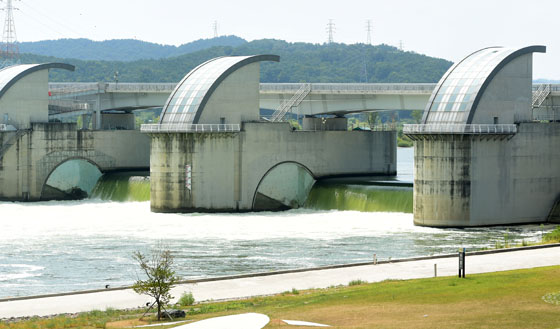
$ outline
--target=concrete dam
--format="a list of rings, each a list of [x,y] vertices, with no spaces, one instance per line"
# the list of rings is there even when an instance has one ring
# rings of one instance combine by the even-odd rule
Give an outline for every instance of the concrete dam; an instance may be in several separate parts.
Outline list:
[[[152,140],[150,160],[151,182],[151,207],[153,211],[170,212],[193,212],[275,210],[300,207],[304,203],[315,180],[326,177],[362,175],[396,175],[396,131],[348,131],[346,118],[305,118],[302,131],[296,131],[286,122],[262,122],[259,116],[259,82],[260,60],[279,61],[278,56],[262,55],[257,56],[237,56],[216,58],[200,65],[187,74],[172,93],[162,111],[160,123],[142,126],[141,130],[150,135]]]
[[[69,179],[60,171],[78,160],[81,164],[73,166],[85,177],[93,167],[99,174],[150,169],[150,208],[156,212],[239,212],[296,208],[304,206],[316,181],[337,177],[390,176],[396,174],[396,130],[348,131],[344,114],[356,111],[357,103],[345,106],[334,90],[310,92],[308,84],[281,87],[295,93],[292,97],[280,96],[281,104],[270,118],[262,118],[259,111],[264,98],[267,103],[278,97],[264,92],[259,84],[260,61],[280,61],[276,55],[218,57],[203,63],[185,75],[167,98],[158,123],[142,125],[141,131],[135,130],[133,113],[104,113],[99,108],[91,118],[94,130],[80,129],[73,123],[49,122],[48,69],[74,69],[69,65],[56,63],[13,66],[0,70],[0,115],[4,122],[0,126],[0,200],[31,201],[66,198],[74,192],[53,183]],[[403,208],[412,209],[416,225],[462,227],[559,221],[560,215],[560,177],[556,169],[560,155],[554,146],[560,135],[560,115],[557,111],[558,93],[548,85],[532,86],[532,53],[546,51],[542,45],[517,49],[490,47],[473,53],[451,67],[434,88],[425,108],[421,124],[404,126],[404,133],[414,141],[414,174],[413,205],[399,201]],[[419,96],[416,85],[411,103],[402,103],[405,98],[361,97],[360,106],[367,108],[373,100],[388,108],[396,106],[395,100],[415,109],[427,86]],[[304,110],[301,130],[295,130],[283,118],[299,104]],[[321,204],[322,193],[311,195],[313,204]],[[106,188],[123,177],[107,180]],[[306,95],[311,95],[308,103],[302,102]]]

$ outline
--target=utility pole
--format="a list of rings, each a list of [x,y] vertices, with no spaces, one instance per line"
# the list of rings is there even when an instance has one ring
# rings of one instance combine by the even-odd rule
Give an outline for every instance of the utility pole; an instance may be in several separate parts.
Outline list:
[[[5,11],[5,18],[3,31],[2,38],[2,43],[0,48],[0,52],[3,60],[2,67],[13,65],[19,63],[19,48],[17,44],[17,39],[14,20],[13,15],[13,10],[18,10],[12,6],[12,0],[0,0],[1,1],[6,2],[6,6],[0,10]]]
[[[333,21],[333,19],[329,19],[329,21],[327,25],[328,41],[329,45],[330,44],[334,42],[334,38],[333,38],[335,31],[335,25]]]
[[[218,24],[216,20],[213,23],[213,30],[214,38],[217,38],[218,36]]]
[[[366,43],[367,45],[371,45],[372,43],[371,33],[372,29],[371,20],[367,20],[366,22],[366,26],[367,36]]]

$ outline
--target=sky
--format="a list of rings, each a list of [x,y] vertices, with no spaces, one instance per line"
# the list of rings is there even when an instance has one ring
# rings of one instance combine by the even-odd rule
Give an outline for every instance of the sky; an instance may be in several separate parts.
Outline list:
[[[272,1],[254,0],[219,1],[215,0],[94,0],[13,0],[15,24],[18,42],[67,38],[86,38],[99,41],[110,39],[135,39],[162,44],[179,45],[203,38],[210,38],[214,36],[213,25],[217,21],[218,35],[236,35],[249,41],[258,39],[271,38],[295,42],[324,43],[328,39],[327,24],[331,18],[335,26],[334,41],[347,44],[365,43],[367,39],[366,22],[371,21],[372,44],[387,44],[397,46],[402,42],[402,49],[454,61],[458,61],[474,51],[489,46],[522,47],[532,45],[547,45],[547,54],[534,54],[533,78],[560,79],[560,66],[554,59],[560,59],[560,21],[557,16],[560,11],[560,0],[465,0],[461,1],[445,0],[341,0],[337,1],[293,0]]]

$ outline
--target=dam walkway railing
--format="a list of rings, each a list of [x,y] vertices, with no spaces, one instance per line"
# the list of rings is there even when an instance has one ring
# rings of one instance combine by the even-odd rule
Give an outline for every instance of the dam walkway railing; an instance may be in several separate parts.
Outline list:
[[[517,133],[517,126],[514,124],[406,124],[403,128],[403,133],[409,135],[440,134],[469,134],[474,135],[481,134],[504,135],[512,135]]]
[[[142,124],[141,127],[141,131],[147,133],[182,133],[206,133],[229,132],[240,132],[240,124]]]

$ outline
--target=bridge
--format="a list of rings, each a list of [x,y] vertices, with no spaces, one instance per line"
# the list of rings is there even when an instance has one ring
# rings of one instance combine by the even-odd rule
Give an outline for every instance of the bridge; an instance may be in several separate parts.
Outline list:
[[[259,105],[261,109],[277,110],[269,119],[280,122],[288,113],[302,116],[331,115],[339,116],[366,111],[423,110],[437,84],[428,83],[269,83],[260,83],[260,91]],[[81,115],[87,120],[92,119],[96,129],[114,129],[114,122],[109,119],[111,113],[130,113],[134,110],[163,107],[177,84],[173,83],[95,83],[49,83],[49,119],[60,120]],[[560,84],[534,84],[533,89],[533,104],[536,120],[560,119],[557,111],[560,106]],[[102,116],[108,119],[102,121]]]
[[[365,111],[409,110],[423,110],[435,85],[431,84],[340,84],[334,83],[290,84],[260,83],[260,108],[265,109],[277,110],[284,115],[291,113],[304,116],[319,115],[341,115]],[[61,120],[79,115],[88,115],[93,117],[94,127],[103,128],[102,119],[103,113],[129,113],[134,110],[158,107],[163,107],[176,86],[176,83],[49,83],[49,116],[51,120]]]

